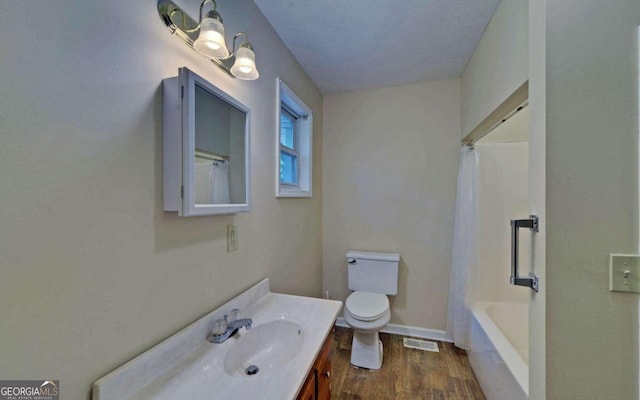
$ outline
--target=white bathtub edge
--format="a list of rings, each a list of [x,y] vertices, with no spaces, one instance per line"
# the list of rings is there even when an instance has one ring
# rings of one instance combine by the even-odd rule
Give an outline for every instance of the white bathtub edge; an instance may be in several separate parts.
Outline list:
[[[506,366],[506,368],[526,397],[529,398],[529,367],[520,356],[486,312],[485,309],[488,305],[495,304],[490,302],[479,302],[473,307],[472,316],[472,324],[477,323],[485,337],[481,338],[473,337],[473,328],[470,333],[470,342],[472,347],[469,351],[470,360],[472,360],[472,368],[474,365],[473,358],[478,349],[473,349],[473,343],[480,341],[488,341],[494,348]],[[475,375],[481,375],[477,371]]]

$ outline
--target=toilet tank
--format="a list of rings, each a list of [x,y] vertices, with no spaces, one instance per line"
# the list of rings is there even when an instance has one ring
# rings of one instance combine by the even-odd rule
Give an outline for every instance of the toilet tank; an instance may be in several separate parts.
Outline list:
[[[350,251],[346,254],[348,273],[348,286],[350,290],[371,292],[392,295],[396,295],[398,290],[398,268],[400,257],[398,253],[385,253],[354,251]]]

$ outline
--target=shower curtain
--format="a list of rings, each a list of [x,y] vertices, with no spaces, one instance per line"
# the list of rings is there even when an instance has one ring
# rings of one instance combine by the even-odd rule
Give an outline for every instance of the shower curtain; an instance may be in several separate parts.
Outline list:
[[[228,161],[216,161],[211,166],[209,174],[211,193],[210,197],[212,204],[230,204],[229,174],[229,170]]]
[[[450,288],[449,293],[447,331],[452,337],[456,346],[468,350],[468,342],[470,319],[471,315],[470,308],[473,297],[473,290],[470,284],[475,273],[477,254],[476,230],[478,217],[477,212],[477,197],[476,193],[477,185],[478,153],[468,146],[463,146],[460,153],[460,163],[458,176],[451,263]]]
[[[195,204],[209,204],[211,201],[210,176],[209,178],[211,167],[211,161],[197,157],[195,159],[194,175],[195,197]]]

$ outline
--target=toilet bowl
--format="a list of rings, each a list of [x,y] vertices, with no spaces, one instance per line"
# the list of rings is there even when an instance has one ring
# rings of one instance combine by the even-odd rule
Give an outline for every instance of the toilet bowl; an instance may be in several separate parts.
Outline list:
[[[389,302],[387,296],[383,294],[360,291],[354,291],[347,299],[345,303],[345,319],[348,318],[353,322],[349,326],[362,331],[380,330],[389,322],[390,314]]]
[[[386,295],[374,293],[355,291],[347,298],[345,306],[345,321],[354,331],[351,355],[351,364],[359,367],[371,369],[380,369],[382,365],[383,355],[383,347],[378,334],[379,330],[386,326],[390,319],[389,301]]]
[[[350,251],[347,255],[349,289],[353,290],[346,300],[344,310],[345,322],[354,330],[351,354],[351,364],[358,367],[370,369],[380,369],[383,361],[383,346],[379,338],[378,332],[385,327],[390,320],[390,307],[387,295],[397,295],[399,255],[394,253],[381,253]]]

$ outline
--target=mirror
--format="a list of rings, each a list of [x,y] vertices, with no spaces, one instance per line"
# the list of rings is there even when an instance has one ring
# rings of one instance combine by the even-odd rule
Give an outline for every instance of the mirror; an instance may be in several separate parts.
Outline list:
[[[249,211],[249,131],[250,111],[248,107],[186,68],[180,68],[178,77],[165,79],[163,83],[164,105],[164,143],[165,211],[176,211],[182,216],[226,214]]]

